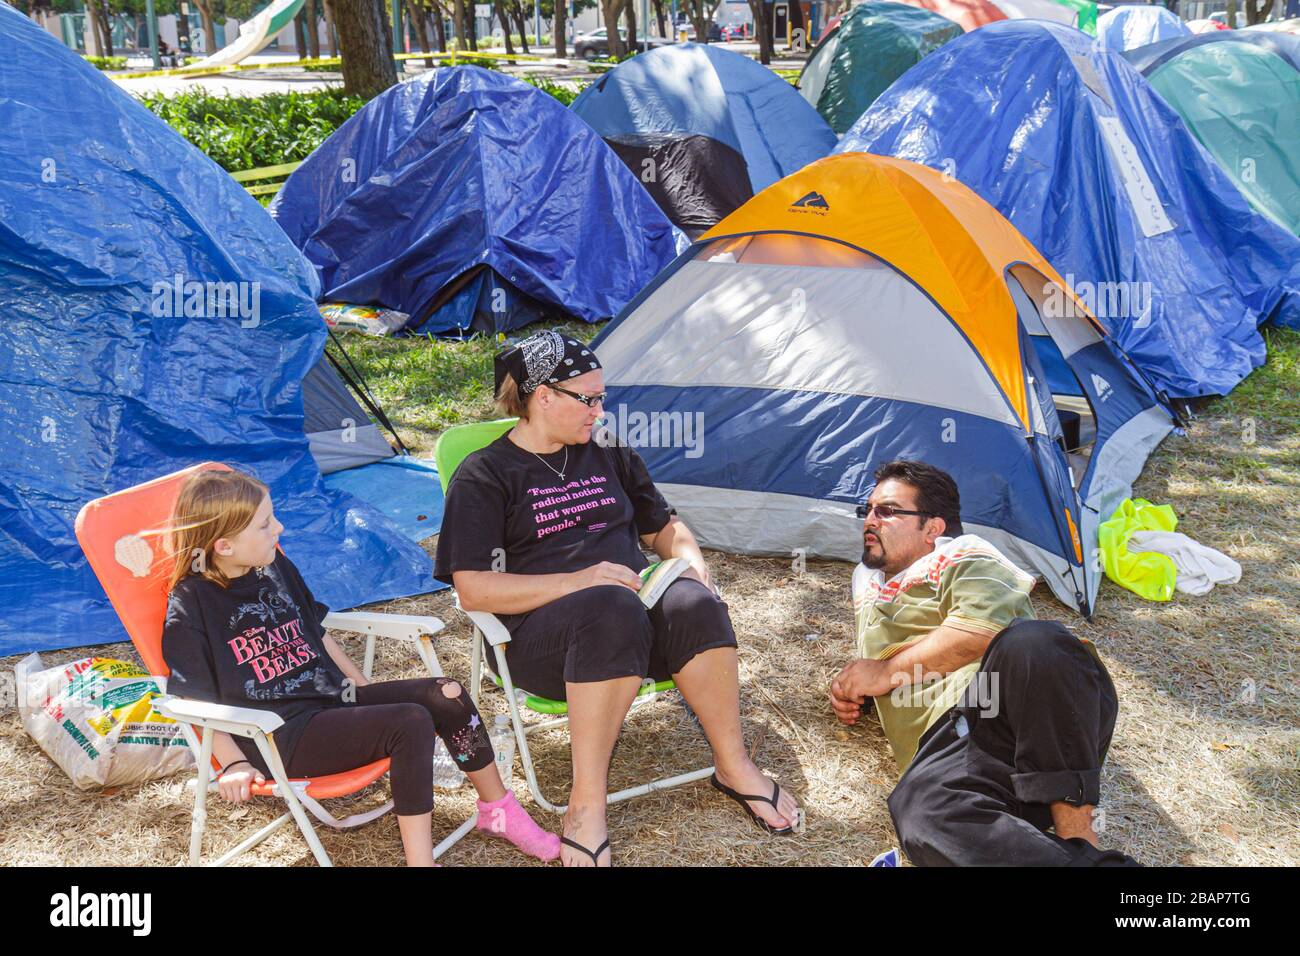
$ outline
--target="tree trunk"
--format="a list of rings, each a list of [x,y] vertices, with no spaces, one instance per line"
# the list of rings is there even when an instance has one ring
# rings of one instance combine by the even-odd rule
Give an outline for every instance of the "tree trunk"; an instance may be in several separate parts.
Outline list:
[[[760,63],[767,65],[771,64],[772,54],[772,22],[766,15],[767,6],[760,0],[748,0],[754,20],[755,29],[760,49]]]
[[[307,35],[307,46],[308,56],[313,59],[319,59],[321,55],[319,39],[319,15],[317,5],[317,0],[306,0],[304,5],[305,13],[305,23]]]
[[[628,48],[632,51],[640,51],[639,38],[637,31],[636,5],[639,0],[623,0],[623,12],[628,34]]]
[[[306,32],[305,14],[301,8],[293,20],[295,49],[299,59],[305,58],[306,54]]]
[[[456,50],[461,51],[468,49],[468,31],[465,23],[466,7],[466,0],[453,0],[453,26],[456,42]]]
[[[340,44],[344,90],[349,94],[372,98],[397,82],[386,17],[381,21],[379,4],[374,0],[332,0]]]
[[[624,47],[618,33],[618,17],[621,4],[621,0],[600,0],[603,15],[606,27],[608,54],[615,59],[621,59],[624,53]]]
[[[705,0],[688,0],[687,5],[688,14],[695,30],[695,37],[694,42],[708,44],[708,20]]]
[[[659,35],[665,37],[669,37],[666,21],[666,15],[663,0],[653,0],[653,8],[655,13]]]
[[[102,14],[101,18],[101,22],[103,34],[105,54],[110,57],[114,55],[114,49],[112,35],[112,15],[107,0],[103,0],[101,7]]]
[[[790,25],[790,35],[793,46],[799,52],[806,52],[809,46],[808,37],[808,27],[804,17],[801,3],[791,0],[788,6],[788,18]]]
[[[553,31],[553,39],[556,58],[567,58],[566,29],[567,0],[553,0],[554,6]]]
[[[527,22],[524,8],[521,0],[509,0],[509,7],[514,17],[519,29],[520,42],[525,55],[530,54],[527,37]]]
[[[333,8],[333,0],[322,0],[325,18],[327,26],[327,34],[329,45],[329,54],[332,58],[338,56],[338,39]]]
[[[506,0],[493,0],[493,9],[496,17],[500,23],[503,31],[503,38],[505,49],[507,55],[513,55],[515,51],[511,37],[512,27],[506,11]]]
[[[216,52],[216,37],[215,24],[211,6],[211,0],[195,0],[200,15],[202,27],[205,39],[205,45],[206,55],[210,55]]]
[[[425,19],[425,11],[417,5],[419,0],[404,0],[408,16],[414,28],[417,42],[420,48],[421,52],[428,53],[430,48],[427,26]],[[426,57],[425,64],[427,68],[431,69],[435,66],[432,58]]]
[[[89,0],[85,4],[85,18],[83,22],[83,41],[88,55],[103,55],[101,50],[102,34],[99,23],[99,9],[97,0]]]
[[[446,12],[437,0],[431,0],[432,8],[431,17],[433,22],[435,40],[439,53],[447,52],[445,26]]]

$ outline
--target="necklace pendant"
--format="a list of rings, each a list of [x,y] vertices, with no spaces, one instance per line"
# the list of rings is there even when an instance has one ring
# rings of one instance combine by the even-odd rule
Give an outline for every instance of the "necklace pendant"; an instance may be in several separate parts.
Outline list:
[[[558,476],[561,480],[565,480],[566,476],[564,472],[560,472],[559,471]]]

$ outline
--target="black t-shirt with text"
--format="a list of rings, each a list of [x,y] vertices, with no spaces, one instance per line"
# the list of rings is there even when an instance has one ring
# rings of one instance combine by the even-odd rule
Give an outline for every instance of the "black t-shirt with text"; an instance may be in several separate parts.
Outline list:
[[[329,608],[315,600],[296,567],[279,551],[272,565],[256,568],[222,586],[197,574],[179,581],[169,597],[162,642],[163,656],[171,671],[167,691],[178,696],[224,704],[273,711],[286,722],[273,736],[285,765],[310,717],[324,708],[341,704],[346,678],[324,648],[321,622]],[[251,760],[257,753],[252,740],[235,737],[235,741]]]
[[[641,571],[648,563],[640,548],[639,535],[658,533],[674,513],[654,485],[640,456],[628,447],[603,447],[592,440],[539,457],[503,436],[467,457],[457,470],[448,491],[435,562],[435,578],[451,584],[453,571],[499,571],[518,574],[572,573],[605,560]],[[512,629],[524,615],[500,615],[504,625]]]

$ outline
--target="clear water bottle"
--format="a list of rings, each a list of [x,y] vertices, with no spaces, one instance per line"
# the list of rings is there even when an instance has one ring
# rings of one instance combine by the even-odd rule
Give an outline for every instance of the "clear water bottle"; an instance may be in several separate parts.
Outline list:
[[[508,791],[514,789],[512,780],[515,746],[515,740],[509,714],[500,714],[496,717],[490,737],[495,756],[496,765],[503,784]]]
[[[435,788],[450,790],[459,788],[465,781],[465,776],[457,766],[444,741],[440,737],[436,739],[433,760],[433,784]]]

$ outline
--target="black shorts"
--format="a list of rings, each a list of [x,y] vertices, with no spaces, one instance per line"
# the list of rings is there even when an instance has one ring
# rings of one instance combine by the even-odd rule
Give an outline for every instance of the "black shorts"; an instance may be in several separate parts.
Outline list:
[[[647,612],[636,593],[622,586],[608,585],[577,591],[522,616],[510,627],[512,639],[505,653],[515,687],[557,701],[566,699],[566,683],[590,683],[633,676],[661,681],[679,672],[696,654],[718,647],[736,647],[736,640],[725,603],[703,584],[691,578],[681,578],[671,584],[655,607]]]

